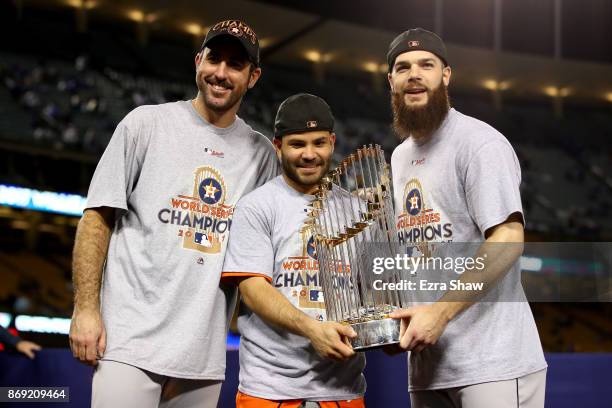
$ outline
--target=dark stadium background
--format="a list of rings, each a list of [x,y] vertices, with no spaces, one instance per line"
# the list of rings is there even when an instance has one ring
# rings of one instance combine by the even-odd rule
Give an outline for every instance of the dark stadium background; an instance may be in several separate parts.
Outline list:
[[[389,126],[391,118],[386,80],[385,53],[390,40],[401,31],[417,26],[438,32],[447,43],[453,74],[450,90],[451,102],[458,110],[492,124],[510,140],[520,159],[523,173],[522,192],[528,242],[570,243],[612,242],[612,1],[603,0],[541,0],[267,1],[55,0],[4,0],[0,6],[0,191],[15,191],[14,187],[84,196],[96,164],[118,121],[137,105],[192,98],[195,94],[193,58],[209,25],[226,17],[244,19],[257,31],[262,47],[263,77],[244,102],[239,116],[269,137],[278,103],[295,92],[309,92],[327,99],[337,117],[338,146],[336,160],[365,143],[379,143],[389,155],[398,143]],[[71,386],[71,406],[88,406],[91,371],[71,358],[65,333],[72,307],[71,252],[78,216],[0,202],[0,324],[46,347],[33,362],[9,352],[0,352],[0,385]],[[596,264],[588,257],[570,258],[561,248],[553,259],[557,269],[532,268],[523,272],[525,281],[535,287],[552,275],[561,274],[571,286],[590,288],[595,281],[599,294],[585,302],[531,302],[549,365],[547,407],[607,407],[611,396],[612,328],[610,293],[610,251],[604,264]],[[405,359],[372,352],[368,354],[368,407],[407,406]],[[236,350],[228,352],[228,378],[219,406],[232,406],[237,378]]]

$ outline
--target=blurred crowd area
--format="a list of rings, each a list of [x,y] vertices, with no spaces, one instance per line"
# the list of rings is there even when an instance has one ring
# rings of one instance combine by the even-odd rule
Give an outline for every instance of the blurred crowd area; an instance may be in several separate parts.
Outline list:
[[[197,90],[194,82],[193,47],[167,42],[150,41],[146,48],[115,32],[102,30],[83,38],[61,24],[37,21],[37,32],[22,28],[14,37],[19,41],[5,38],[0,41],[0,184],[12,184],[41,190],[85,194],[96,164],[119,121],[136,106],[194,98]],[[456,92],[450,87],[452,105],[460,111],[485,121],[500,130],[514,146],[522,167],[522,193],[528,239],[535,241],[610,241],[612,234],[612,148],[608,140],[612,135],[612,108],[567,103],[562,112],[556,111],[549,100],[525,100],[509,97],[501,105],[493,103],[491,95],[483,90]],[[71,250],[78,218],[14,209],[0,206],[0,310],[10,313],[69,317],[72,311]],[[255,88],[246,96],[239,114],[255,129],[270,137],[277,108],[282,100],[297,92],[313,93],[327,100],[335,114],[338,139],[335,160],[339,160],[363,144],[380,143],[388,156],[399,142],[392,131],[388,92],[384,81],[372,81],[371,75],[327,73],[324,78],[316,77],[311,70],[289,66],[269,66],[264,63],[264,74]],[[546,351],[612,351],[612,308],[610,303],[533,303],[533,309]],[[529,272],[526,279],[542,279],[534,272]],[[45,38],[45,32],[53,32],[52,38]]]
[[[75,160],[65,160],[59,165],[76,166],[83,162],[90,164],[87,172],[79,178],[55,181],[57,174],[50,174],[42,164],[38,173],[7,160],[0,168],[5,182],[85,194],[93,165],[106,146],[117,123],[136,106],[194,98],[196,90],[193,78],[185,77],[183,81],[149,77],[107,67],[101,70],[88,67],[88,55],[80,55],[72,61],[52,60],[0,52],[0,110],[0,141],[46,149],[50,156],[57,153],[77,153]],[[485,95],[454,94],[451,86],[451,99],[454,107],[491,124],[503,133],[513,144],[522,165],[522,194],[529,231],[558,235],[562,241],[569,237],[578,237],[589,240],[604,240],[612,236],[612,149],[607,139],[612,133],[611,113],[569,106],[561,118],[555,116],[550,105],[532,102],[527,104],[510,100],[498,111]],[[291,94],[305,91],[322,96],[329,102],[337,118],[336,130],[338,141],[335,156],[337,161],[364,144],[376,143],[381,145],[388,156],[399,142],[390,126],[388,92],[384,89],[378,89],[362,78],[332,77],[322,83],[315,80],[308,71],[285,70],[281,67],[266,67],[261,81],[245,99],[239,114],[257,130],[270,137],[276,111],[281,101]]]

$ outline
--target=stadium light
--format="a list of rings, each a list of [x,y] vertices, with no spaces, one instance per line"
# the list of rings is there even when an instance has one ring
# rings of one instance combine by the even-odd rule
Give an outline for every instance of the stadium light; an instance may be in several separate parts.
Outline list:
[[[320,52],[315,50],[309,50],[311,51],[307,51],[304,55],[306,59],[312,62],[319,63],[317,62],[321,62],[322,58],[322,56]]]
[[[191,34],[196,36],[200,36],[205,31],[206,27],[203,27],[196,23],[189,23],[184,26],[185,31]]]
[[[304,55],[305,58],[310,61],[316,63],[326,63],[332,60],[333,54],[329,53],[324,54],[316,50],[308,50]]]
[[[386,64],[380,64],[376,62],[372,61],[368,61],[370,62],[365,62],[362,66],[365,71],[373,73],[385,73],[385,75],[388,71],[388,65]]]
[[[492,79],[487,79],[482,82],[483,86],[487,89],[493,91],[504,91],[510,88],[510,82],[508,81],[499,81]]]
[[[10,207],[57,213],[78,216],[82,215],[86,202],[86,198],[80,195],[36,190],[17,186],[7,185],[0,184],[0,205]]]
[[[545,88],[544,89],[545,94],[551,97],[555,97],[558,96],[558,88],[550,86]]]
[[[379,64],[375,62],[370,61],[363,64],[363,68],[367,71],[372,73],[376,73],[379,72]]]
[[[136,22],[142,22],[144,21],[144,17],[145,15],[143,11],[139,10],[131,10],[127,12],[127,17],[132,20]]]
[[[149,24],[154,22],[159,18],[159,14],[155,13],[146,13],[140,10],[134,9],[136,10],[131,10],[127,12],[127,17],[132,20],[136,22],[143,23],[149,23]]]
[[[71,319],[65,318],[38,316],[20,315],[15,318],[15,326],[18,331],[23,332],[52,333],[50,334],[62,334],[66,335],[69,334],[70,325]]]
[[[497,81],[489,79],[490,80],[485,80],[483,83],[483,85],[486,89],[494,91],[495,90],[497,90]]]
[[[605,97],[608,102],[612,102],[612,92],[610,92],[606,94]]]
[[[12,315],[8,313],[2,312],[0,312],[0,326],[7,329],[12,319]]]
[[[69,6],[74,8],[81,9],[83,8],[88,10],[92,9],[97,6],[98,2],[97,1],[85,0],[66,0],[65,3]]]
[[[561,88],[553,86],[549,86],[544,88],[544,93],[549,96],[552,97],[562,97],[560,98],[566,97],[571,94],[571,90],[568,88]]]

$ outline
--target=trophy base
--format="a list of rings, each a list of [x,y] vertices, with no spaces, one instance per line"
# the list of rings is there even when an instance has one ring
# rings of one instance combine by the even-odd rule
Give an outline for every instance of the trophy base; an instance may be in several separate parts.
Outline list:
[[[378,319],[360,323],[354,323],[350,326],[357,332],[357,337],[351,341],[352,346],[355,351],[364,351],[393,344],[399,343],[400,337],[400,325],[401,321],[399,319],[385,318],[383,319]]]

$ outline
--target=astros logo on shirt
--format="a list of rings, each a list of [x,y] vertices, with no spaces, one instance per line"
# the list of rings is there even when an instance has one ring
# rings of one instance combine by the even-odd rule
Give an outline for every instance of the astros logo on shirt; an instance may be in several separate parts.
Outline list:
[[[208,177],[201,181],[198,187],[198,192],[199,196],[204,203],[211,205],[217,204],[221,200],[224,195],[224,189],[220,182],[216,179],[212,177]]]
[[[412,216],[417,216],[425,208],[423,196],[422,191],[422,187],[419,181],[415,179],[412,179],[406,184],[404,192],[404,208],[405,212]]]

